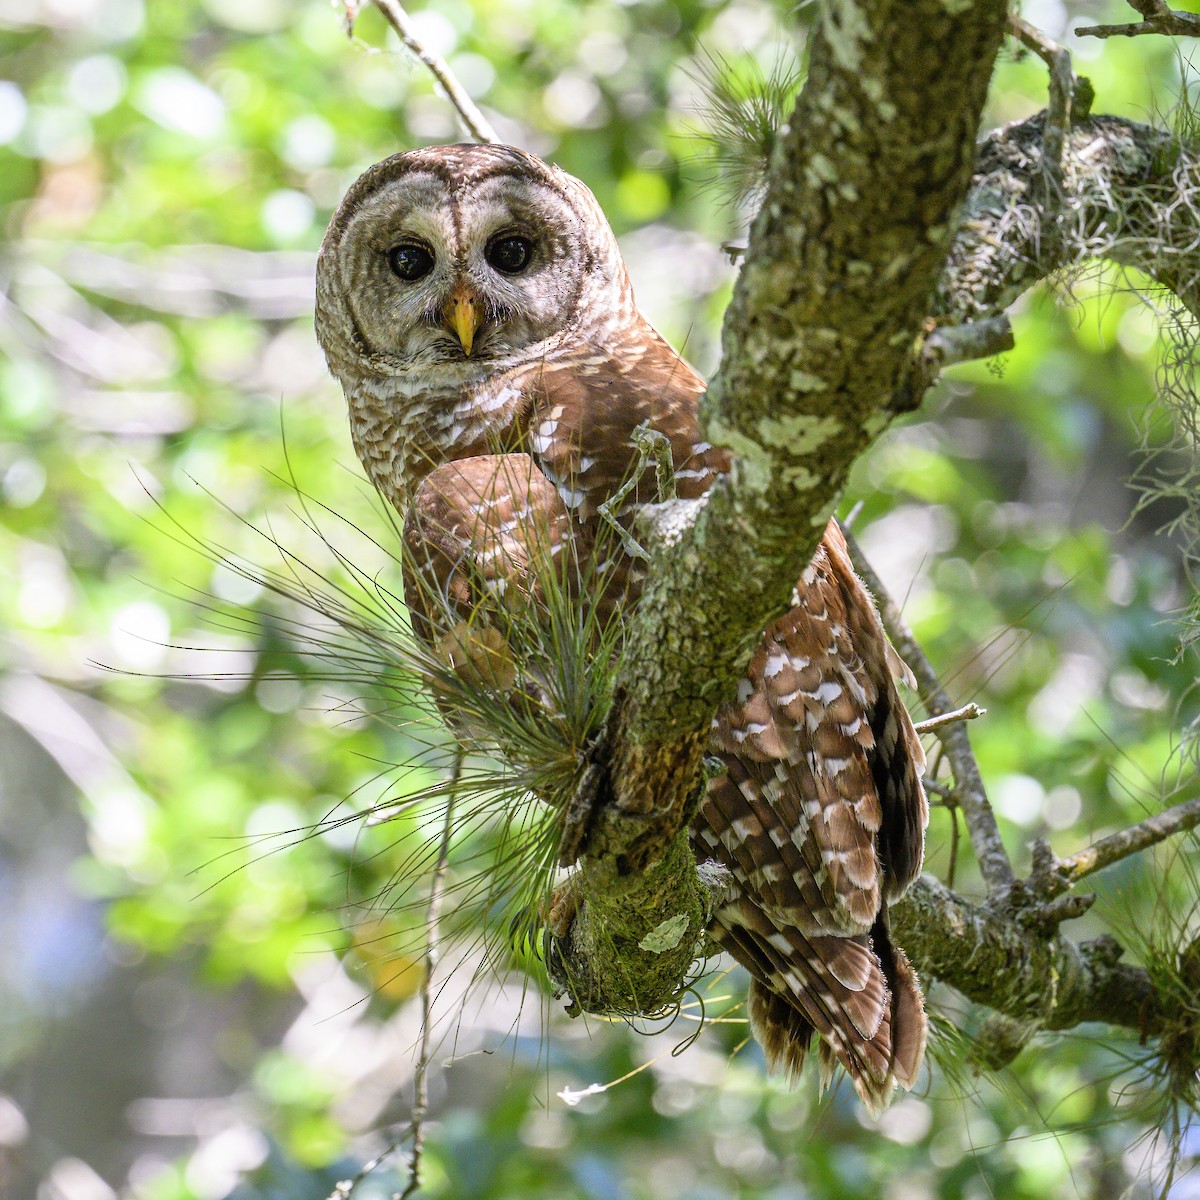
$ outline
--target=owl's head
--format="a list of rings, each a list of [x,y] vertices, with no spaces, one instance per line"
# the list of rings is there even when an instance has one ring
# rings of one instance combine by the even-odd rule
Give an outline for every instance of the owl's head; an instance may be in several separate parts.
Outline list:
[[[563,342],[603,337],[603,323],[626,320],[632,306],[627,275],[616,241],[593,195],[579,180],[517,148],[492,145],[451,145],[400,153],[370,168],[355,182],[334,216],[323,243],[317,267],[317,332],[333,373],[411,376],[435,387],[441,382],[452,386],[545,356]]]

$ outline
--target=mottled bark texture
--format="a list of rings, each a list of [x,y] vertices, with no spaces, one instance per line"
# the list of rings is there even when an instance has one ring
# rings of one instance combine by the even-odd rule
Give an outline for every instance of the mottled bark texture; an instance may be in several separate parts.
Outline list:
[[[1034,1029],[1066,1029],[1087,1021],[1103,1021],[1150,1034],[1160,1031],[1164,1017],[1146,972],[1120,963],[1121,948],[1109,937],[1080,945],[1056,930],[1048,935],[1027,927],[1015,914],[963,899],[929,876],[923,876],[890,912],[894,934],[924,978],[946,981],[967,997]]]
[[[733,474],[707,501],[660,505],[644,533],[656,559],[639,612],[610,730],[605,797],[573,887],[581,915],[557,950],[570,969],[557,975],[592,1011],[628,1011],[632,996],[645,1011],[665,1004],[703,948],[702,923],[721,881],[701,881],[683,850],[686,829],[703,785],[702,762],[711,714],[735,686],[761,629],[783,609],[857,455],[932,381],[914,370],[927,317],[951,327],[992,320],[1021,293],[1046,276],[1104,257],[1148,272],[1200,315],[1200,213],[1196,157],[1165,133],[1111,116],[1084,119],[1066,135],[1058,202],[1045,203],[1041,116],[995,132],[977,149],[975,132],[1005,20],[1005,3],[827,1],[813,38],[808,82],[783,135],[724,330],[722,365],[703,404],[709,438],[737,453]],[[1162,1023],[1146,973],[1122,964],[1112,942],[1075,945],[1050,921],[1021,919],[1020,905],[1041,900],[1019,880],[1008,903],[975,904],[924,878],[893,911],[897,936],[923,977],[940,979],[1026,1027],[1061,1028],[1099,1019],[1153,1034]],[[654,934],[671,919],[680,939],[664,952]]]
[[[891,399],[908,366],[946,257],[957,213],[971,179],[980,115],[1007,14],[1004,2],[845,2],[824,4],[811,44],[808,79],[790,123],[782,132],[760,212],[724,326],[722,365],[702,404],[706,435],[737,454],[728,485],[714,489],[696,524],[656,564],[635,625],[628,670],[627,740],[636,743],[663,742],[703,727],[720,701],[729,695],[762,628],[786,606],[796,579],[813,552],[853,460],[889,422]],[[631,777],[621,792],[639,787]]]
[[[1051,212],[1032,202],[1044,117],[1040,115],[991,134],[982,147],[976,173],[932,313],[944,322],[972,322],[1000,311],[1039,280],[1101,258],[1141,271],[1172,292],[1200,319],[1200,162],[1195,144],[1185,142],[1164,131],[1118,117],[1096,115],[1071,129],[1065,149],[1063,195]]]

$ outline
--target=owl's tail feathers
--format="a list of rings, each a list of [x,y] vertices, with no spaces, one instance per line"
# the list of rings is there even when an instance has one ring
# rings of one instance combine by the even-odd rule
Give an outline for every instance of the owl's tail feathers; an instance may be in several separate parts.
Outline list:
[[[749,1013],[752,1030],[763,1047],[769,1069],[794,1079],[801,1071],[814,1035],[819,1035],[818,1060],[822,1085],[827,1085],[837,1066],[844,1067],[864,1104],[874,1113],[887,1106],[896,1087],[912,1088],[924,1055],[927,1027],[921,990],[916,975],[902,951],[892,943],[882,915],[870,935],[857,938],[810,937],[789,930],[788,941],[796,941],[790,963],[771,963],[770,984],[754,977],[749,990]]]
[[[923,995],[916,973],[903,950],[891,941],[885,909],[880,915],[872,932],[872,944],[887,979],[891,996],[891,1072],[897,1083],[907,1090],[914,1086],[925,1052],[928,1028]]]
[[[753,977],[748,989],[748,1005],[750,1024],[755,1037],[762,1047],[769,1072],[782,1074],[790,1081],[797,1079],[802,1071],[815,1031],[812,1025],[790,1000]]]

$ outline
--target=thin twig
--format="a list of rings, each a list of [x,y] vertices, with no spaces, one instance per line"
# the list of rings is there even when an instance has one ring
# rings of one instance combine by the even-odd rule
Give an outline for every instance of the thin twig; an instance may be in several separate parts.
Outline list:
[[[972,751],[965,724],[960,720],[938,726],[935,731],[951,762],[957,793],[973,848],[991,900],[1001,904],[1007,900],[1016,879],[986,793],[979,768]],[[896,650],[907,663],[917,679],[919,695],[932,717],[937,718],[956,711],[942,686],[935,670],[904,620],[897,606],[864,556],[852,534],[843,531],[856,570],[875,597],[886,630]]]
[[[417,35],[410,17],[402,5],[392,0],[372,0],[395,31],[404,45],[428,70],[439,84],[475,142],[496,144],[502,142],[494,128],[460,83],[445,60],[427,48]],[[352,32],[354,22],[360,10],[360,0],[344,0],[347,31]]]
[[[425,1119],[428,1107],[428,1071],[431,1059],[433,976],[439,953],[439,922],[452,826],[456,786],[461,776],[464,755],[461,749],[456,749],[446,792],[446,811],[426,911],[426,949],[424,957],[424,978],[420,989],[421,1029],[418,1057],[414,1071],[414,1097],[409,1128],[364,1165],[352,1176],[337,1183],[327,1200],[349,1200],[360,1183],[396,1152],[410,1136],[412,1144],[408,1184],[393,1200],[406,1200],[420,1189],[420,1168],[424,1142]]]
[[[948,808],[957,805],[957,796],[956,789],[950,784],[943,783],[932,778],[927,773],[922,782],[926,793],[939,796]]]
[[[433,979],[439,951],[439,921],[443,895],[443,887],[453,823],[455,788],[460,778],[464,755],[462,749],[456,749],[447,793],[446,810],[437,859],[431,879],[429,900],[426,912],[426,937],[425,974],[421,989],[421,1035],[420,1048],[414,1074],[415,1090],[411,1124],[412,1146],[409,1182],[397,1200],[406,1200],[419,1190],[421,1182],[421,1160],[424,1143],[425,1121],[428,1105],[428,1071],[431,1054]]]
[[[1143,22],[1120,24],[1109,24],[1076,28],[1076,36],[1091,36],[1103,39],[1115,36],[1133,37],[1148,34],[1171,36],[1200,36],[1200,14],[1170,9],[1162,0],[1129,0],[1130,6],[1143,16]]]
[[[976,703],[972,702],[958,709],[914,723],[914,729],[920,735],[937,729],[952,722],[977,719],[987,714],[987,710]]]
[[[1096,893],[1070,893],[1045,902],[1040,901],[1032,905],[1022,903],[1016,914],[1018,922],[1025,928],[1039,930],[1046,935],[1052,935],[1062,923],[1068,920],[1078,919],[1090,910],[1097,898]]]
[[[954,884],[958,861],[958,855],[961,837],[959,819],[960,806],[955,797],[955,803],[947,805],[951,821],[951,834],[948,859],[948,863],[945,882],[947,887],[953,888]]]
[[[1108,836],[1070,857],[1056,861],[1055,870],[1070,884],[1179,833],[1188,831],[1200,825],[1200,797],[1169,808],[1131,827]]]
[[[1066,140],[1072,117],[1072,103],[1075,81],[1070,54],[1044,33],[1015,14],[1009,14],[1008,23],[1009,33],[1044,61],[1049,71],[1049,91],[1042,145],[1042,177],[1050,216],[1056,215],[1061,205],[1063,193],[1063,169]]]
[[[931,366],[940,369],[965,362],[988,358],[1012,350],[1015,344],[1012,327],[1007,317],[1002,314],[970,323],[937,327],[926,337],[923,347],[923,355],[932,360]]]
[[[892,407],[898,412],[913,411],[920,403],[924,395],[934,384],[945,367],[968,361],[990,357],[1013,349],[1015,343],[1010,323],[1003,314],[964,324],[938,326],[932,317],[926,323],[926,335],[903,373],[892,400]]]

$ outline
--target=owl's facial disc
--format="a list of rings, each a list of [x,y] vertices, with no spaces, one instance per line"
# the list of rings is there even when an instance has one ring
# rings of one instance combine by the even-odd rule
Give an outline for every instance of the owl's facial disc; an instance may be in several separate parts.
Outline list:
[[[578,181],[524,153],[504,147],[458,146],[411,152],[374,167],[352,189],[331,226],[318,270],[320,304],[342,308],[359,358],[380,374],[409,375],[448,387],[538,359],[574,335],[586,336],[581,327],[596,314],[623,311],[628,283],[614,238],[589,192]],[[323,339],[335,372],[338,347]]]

